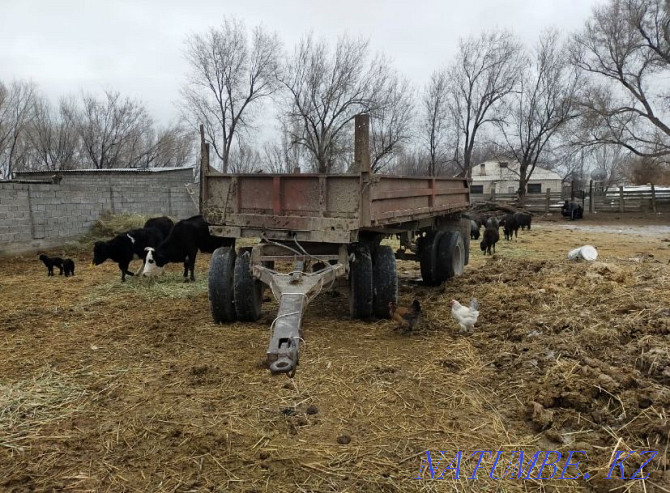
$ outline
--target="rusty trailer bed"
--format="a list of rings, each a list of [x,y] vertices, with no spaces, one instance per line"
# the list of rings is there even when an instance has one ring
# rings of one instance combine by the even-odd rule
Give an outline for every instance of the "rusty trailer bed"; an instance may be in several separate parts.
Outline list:
[[[469,205],[469,187],[466,179],[360,174],[334,175],[308,174],[223,174],[210,170],[206,175],[201,191],[202,211],[205,218],[211,225],[212,234],[233,238],[260,237],[279,240],[296,238],[301,241],[336,243],[356,242],[361,231],[391,232],[405,225],[465,210]]]

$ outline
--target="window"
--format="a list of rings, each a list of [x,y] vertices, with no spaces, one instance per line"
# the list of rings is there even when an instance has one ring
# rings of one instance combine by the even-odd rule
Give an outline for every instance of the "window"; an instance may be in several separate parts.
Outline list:
[[[514,194],[516,191],[516,187],[512,186],[509,186],[508,189],[508,193],[510,194]]]
[[[485,168],[485,164],[481,164],[480,167],[480,175],[486,175]]]
[[[483,185],[471,185],[470,188],[470,192],[473,194],[483,194]]]
[[[541,188],[541,184],[528,184],[527,187],[527,192],[530,194],[537,194],[542,193]]]
[[[508,166],[508,162],[506,161],[500,161],[499,163],[499,167],[502,168],[507,168]]]

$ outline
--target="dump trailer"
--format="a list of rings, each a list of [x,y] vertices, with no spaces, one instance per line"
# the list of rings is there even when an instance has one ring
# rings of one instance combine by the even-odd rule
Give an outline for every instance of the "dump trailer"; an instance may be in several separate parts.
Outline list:
[[[269,367],[272,372],[294,375],[298,364],[302,320],[307,304],[341,277],[348,277],[350,316],[360,319],[389,318],[389,302],[396,302],[398,289],[396,257],[419,260],[423,282],[434,286],[462,273],[469,256],[470,221],[460,216],[470,205],[468,181],[462,178],[420,177],[372,174],[370,170],[369,115],[358,115],[355,120],[355,165],[359,172],[354,174],[267,174],[222,174],[210,168],[208,144],[202,140],[200,207],[213,235],[228,238],[230,246],[217,249],[212,255],[209,276],[209,297],[214,322],[255,321],[260,317],[264,286],[268,286],[280,304],[272,326],[272,334],[267,353]],[[395,253],[390,246],[381,244],[383,238],[398,235],[401,247]],[[256,238],[254,246],[235,249],[235,239]]]

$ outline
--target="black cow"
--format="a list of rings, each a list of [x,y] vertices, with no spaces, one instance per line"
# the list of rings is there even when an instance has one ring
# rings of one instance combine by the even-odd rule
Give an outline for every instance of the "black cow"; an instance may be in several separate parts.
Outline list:
[[[490,216],[492,217],[487,218],[485,225],[486,228],[493,228],[497,230],[499,227],[499,222],[495,216]]]
[[[59,271],[59,275],[63,275],[63,259],[59,257],[49,257],[44,254],[40,254],[38,258],[44,263],[48,270],[48,276],[54,276],[53,268],[58,266],[60,273]]]
[[[511,240],[513,235],[518,237],[518,233],[519,225],[516,219],[516,213],[512,214],[508,214],[501,223],[503,225],[503,229],[504,235],[506,240]]]
[[[579,219],[583,218],[583,210],[582,206],[575,202],[566,200],[561,210],[562,215],[571,219],[572,220]]]
[[[471,239],[478,240],[480,236],[480,226],[475,220],[471,220],[471,231],[470,233]]]
[[[119,235],[112,239],[106,242],[99,241],[95,243],[93,263],[98,266],[108,259],[117,262],[121,271],[121,280],[125,282],[125,275],[133,276],[134,274],[128,270],[130,262],[135,258],[140,258],[144,261],[146,254],[145,248],[150,247],[157,247],[165,238],[162,232],[157,228],[152,227],[148,228],[135,229]]]
[[[171,262],[184,262],[184,281],[189,282],[188,272],[190,271],[190,280],[195,282],[194,269],[198,249],[202,252],[212,253],[216,248],[232,245],[234,240],[220,237],[212,236],[209,232],[209,225],[200,214],[178,222],[173,228],[169,236],[152,252],[156,267],[160,268]],[[145,270],[145,275],[152,275],[147,269],[154,269],[147,263]]]
[[[499,239],[499,233],[498,228],[492,228],[486,227],[483,234],[483,239],[480,243],[480,247],[484,254],[488,253],[490,255],[495,252],[495,245]]]
[[[152,218],[146,221],[144,228],[154,227],[160,230],[163,235],[163,238],[167,238],[171,231],[175,223],[170,218],[166,216],[161,216],[163,217]]]
[[[519,212],[514,213],[514,217],[518,225],[523,231],[527,227],[529,231],[531,228],[532,215],[529,213]]]

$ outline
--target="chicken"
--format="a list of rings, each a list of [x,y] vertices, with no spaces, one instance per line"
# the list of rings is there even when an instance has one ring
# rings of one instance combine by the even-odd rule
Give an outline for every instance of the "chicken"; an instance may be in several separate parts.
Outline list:
[[[460,326],[460,332],[471,332],[479,316],[479,305],[476,299],[472,298],[469,307],[465,307],[455,300],[451,300],[452,313],[452,317]]]
[[[398,306],[395,302],[389,302],[389,314],[399,325],[399,326],[407,331],[412,331],[420,319],[421,311],[421,306],[419,300],[414,300],[410,308]]]

